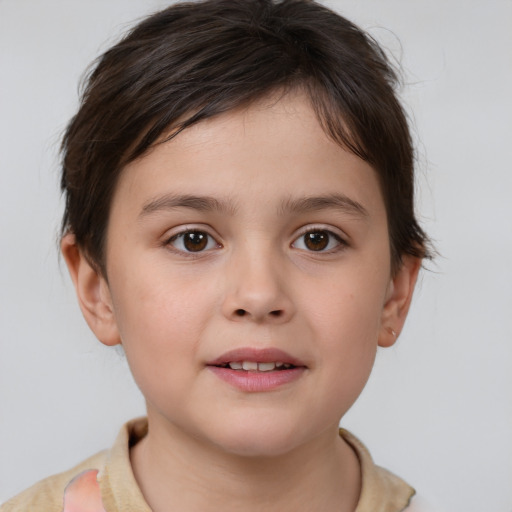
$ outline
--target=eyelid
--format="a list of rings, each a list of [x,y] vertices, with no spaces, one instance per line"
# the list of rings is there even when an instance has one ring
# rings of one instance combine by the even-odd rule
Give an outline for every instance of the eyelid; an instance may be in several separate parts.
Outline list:
[[[183,233],[190,232],[199,231],[207,233],[211,236],[216,239],[220,238],[216,231],[208,224],[194,223],[189,224],[181,224],[166,230],[163,236],[164,240],[168,240]]]
[[[216,248],[220,248],[223,246],[219,241],[219,235],[212,233],[212,228],[206,225],[198,224],[192,225],[182,225],[172,229],[169,234],[169,230],[164,237],[163,241],[163,245],[177,253],[188,256],[196,257],[209,252]],[[215,241],[216,247],[199,251],[187,251],[179,249],[173,246],[172,242],[182,235],[192,232],[199,232],[204,233],[213,240]]]
[[[293,236],[294,240],[299,237],[309,232],[316,231],[323,231],[331,233],[346,243],[348,243],[348,235],[338,228],[331,225],[325,224],[307,224],[296,230]]]
[[[325,232],[337,240],[338,246],[333,249],[318,251],[306,251],[308,252],[320,254],[326,254],[335,252],[349,246],[348,237],[346,234],[339,229],[329,225],[315,224],[312,224],[301,227],[294,235],[291,244],[292,248],[296,241],[308,233],[315,232]],[[301,250],[307,250],[303,249],[298,249]]]

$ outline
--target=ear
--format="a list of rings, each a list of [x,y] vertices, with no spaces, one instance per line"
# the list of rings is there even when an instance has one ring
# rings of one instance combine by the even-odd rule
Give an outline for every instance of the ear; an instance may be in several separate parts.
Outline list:
[[[421,267],[421,259],[413,256],[404,256],[402,264],[390,281],[387,295],[382,314],[380,330],[379,332],[378,345],[382,347],[388,347],[394,344],[399,334],[402,330],[408,313],[420,267]]]
[[[107,281],[90,263],[77,245],[73,234],[66,234],[61,241],[61,250],[66,263],[77,294],[78,301],[83,315],[87,323],[96,336],[103,344],[111,346],[121,343],[113,308],[111,296]]]

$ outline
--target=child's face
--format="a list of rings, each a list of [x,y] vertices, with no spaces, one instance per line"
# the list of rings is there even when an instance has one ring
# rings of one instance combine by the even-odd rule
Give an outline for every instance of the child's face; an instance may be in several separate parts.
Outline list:
[[[417,266],[412,271],[406,266],[392,279],[386,211],[375,172],[367,163],[336,145],[324,133],[306,99],[297,94],[258,103],[244,110],[228,113],[192,127],[125,167],[113,200],[107,237],[106,260],[108,284],[98,276],[94,293],[101,308],[86,316],[99,338],[107,344],[122,343],[134,376],[147,401],[150,421],[232,453],[251,455],[279,454],[337,431],[339,420],[357,398],[369,376],[378,344],[391,345],[390,328],[399,331],[405,318]],[[296,369],[247,374],[213,364],[258,360],[268,362],[295,362]],[[283,350],[287,355],[274,354],[267,349]]]

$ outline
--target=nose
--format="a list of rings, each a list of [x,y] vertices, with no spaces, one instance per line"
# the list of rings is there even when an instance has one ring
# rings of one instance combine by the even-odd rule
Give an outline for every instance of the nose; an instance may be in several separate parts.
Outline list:
[[[260,323],[278,324],[287,322],[292,318],[295,312],[293,302],[288,291],[289,284],[286,278],[286,272],[278,256],[272,255],[271,251],[245,251],[244,254],[234,254],[226,270],[226,291],[222,308],[224,316],[233,321],[246,321]]]

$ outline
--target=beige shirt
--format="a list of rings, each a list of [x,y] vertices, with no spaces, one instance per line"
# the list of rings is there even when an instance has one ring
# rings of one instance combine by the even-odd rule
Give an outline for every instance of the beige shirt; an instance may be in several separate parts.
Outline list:
[[[0,507],[0,512],[147,512],[151,512],[137,484],[133,474],[129,456],[130,447],[137,443],[147,432],[147,420],[143,418],[129,422],[123,426],[112,448],[93,456],[70,470],[43,480],[12,499]],[[414,500],[411,508],[408,507],[415,492],[408,484],[393,474],[375,464],[364,445],[346,430],[340,428],[340,434],[354,450],[360,461],[362,473],[362,486],[360,498],[355,512],[399,512],[414,509]]]

